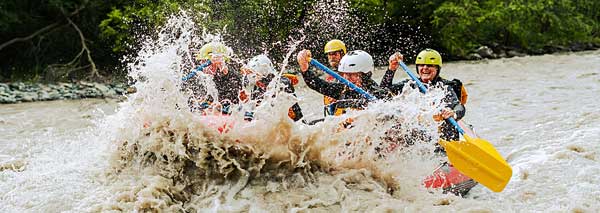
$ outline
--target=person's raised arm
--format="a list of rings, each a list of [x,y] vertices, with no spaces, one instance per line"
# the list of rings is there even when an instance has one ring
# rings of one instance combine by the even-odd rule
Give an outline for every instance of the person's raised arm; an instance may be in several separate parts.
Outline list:
[[[395,73],[399,66],[399,62],[403,60],[403,55],[397,52],[390,56],[388,61],[389,65],[388,64],[388,69],[384,75],[380,84],[380,86],[386,88],[390,89],[392,88],[392,84]]]
[[[309,65],[311,58],[311,54],[309,50],[303,50],[298,53],[297,58],[303,78],[308,87],[322,94],[330,97],[335,99],[339,99],[344,88],[344,84],[332,82],[328,82],[318,77],[315,72],[309,70]]]

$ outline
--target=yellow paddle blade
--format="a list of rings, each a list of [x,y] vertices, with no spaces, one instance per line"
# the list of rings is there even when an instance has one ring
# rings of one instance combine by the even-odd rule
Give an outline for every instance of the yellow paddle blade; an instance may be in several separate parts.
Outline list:
[[[467,135],[463,135],[466,141],[452,141],[452,142],[441,140],[439,142],[445,149],[449,160],[452,165],[462,173],[471,178],[495,192],[499,192],[503,190],[509,181],[512,175],[512,168],[495,149],[492,144],[485,140],[480,138],[471,138]]]

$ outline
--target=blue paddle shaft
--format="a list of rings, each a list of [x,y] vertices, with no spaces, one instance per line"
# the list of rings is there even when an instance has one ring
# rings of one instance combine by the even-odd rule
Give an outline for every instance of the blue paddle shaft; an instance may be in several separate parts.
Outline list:
[[[426,93],[427,89],[426,88],[423,84],[410,70],[402,61],[399,61],[399,65],[403,68],[410,77],[412,79],[417,83],[417,85],[422,93]]]
[[[462,129],[454,118],[451,117],[446,120],[449,121],[459,132],[459,133],[464,135],[465,133],[463,129]]]
[[[196,75],[197,72],[200,72],[205,68],[211,64],[211,62],[210,60],[206,60],[208,61],[200,65],[196,68],[190,73],[185,77],[182,78],[183,81],[186,81],[192,78]]]
[[[320,69],[324,71],[352,89],[358,92],[364,96],[368,99],[372,101],[378,99],[362,89],[333,71],[314,59],[310,59],[310,63],[314,65]]]
[[[410,77],[413,81],[415,81],[419,88],[422,93],[426,93],[427,89],[426,88],[423,84],[409,69],[402,61],[399,61],[399,64],[402,68]],[[457,129],[460,134],[464,134],[464,130],[460,127],[454,118],[450,117],[451,118],[445,119],[449,122]]]

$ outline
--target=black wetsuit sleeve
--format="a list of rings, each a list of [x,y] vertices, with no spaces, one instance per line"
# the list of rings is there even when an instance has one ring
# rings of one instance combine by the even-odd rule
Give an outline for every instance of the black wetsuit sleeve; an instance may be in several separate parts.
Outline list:
[[[336,99],[340,99],[340,97],[344,89],[344,84],[340,83],[332,82],[328,82],[318,77],[315,72],[309,69],[305,72],[301,72],[304,80],[308,87],[322,94],[330,97]]]
[[[386,89],[394,95],[397,95],[401,93],[405,83],[407,82],[406,80],[395,84],[392,83],[394,77],[395,71],[389,70],[387,70],[383,77],[381,82],[380,85],[381,87]]]
[[[388,69],[385,73],[381,81],[380,86],[386,88],[390,88],[388,87],[392,86],[393,80],[395,73],[396,72]]]
[[[465,108],[460,102],[454,91],[451,86],[446,86],[446,90],[447,94],[446,96],[446,100],[448,104],[447,107],[451,108],[455,113],[457,117],[457,121],[463,118],[466,112]]]

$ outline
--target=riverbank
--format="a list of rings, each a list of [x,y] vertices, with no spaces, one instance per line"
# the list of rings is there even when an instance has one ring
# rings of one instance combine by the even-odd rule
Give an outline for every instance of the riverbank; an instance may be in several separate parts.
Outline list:
[[[107,84],[81,81],[74,83],[57,83],[49,84],[20,82],[4,83],[0,83],[0,104],[9,104],[25,102],[60,100],[69,100],[89,98],[123,98],[125,94],[135,92],[135,88],[129,86],[123,83],[113,83]],[[465,58],[453,58],[451,55],[449,61],[453,61],[493,59],[520,57],[538,55],[556,54],[568,52],[576,52],[597,50],[600,49],[600,44],[586,43],[588,44],[580,44],[569,46],[551,46],[541,49],[537,52],[527,52],[523,50],[507,47],[494,47],[482,46],[476,49]]]
[[[52,84],[30,83],[20,82],[4,83],[0,83],[0,104],[9,104],[25,102],[61,100],[66,100],[90,98],[121,98],[123,95],[134,91],[134,89],[123,83],[117,83],[105,84],[93,82],[83,82],[69,83],[58,83]]]
[[[600,43],[594,43],[591,42],[587,43],[574,43],[570,45],[566,46],[560,45],[548,45],[541,48],[529,50],[525,50],[525,49],[506,46],[502,46],[497,44],[494,44],[490,46],[481,46],[475,49],[470,53],[464,57],[454,56],[450,56],[450,59],[457,60],[471,60],[494,59],[503,58],[522,57],[532,55],[541,55],[561,53],[570,52],[576,52],[596,50],[600,49]]]

